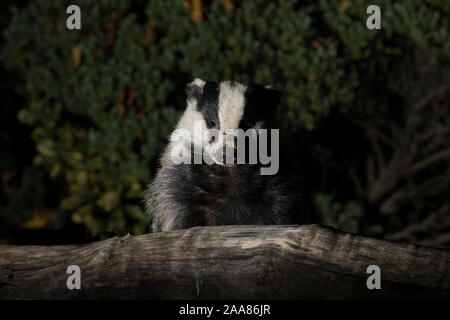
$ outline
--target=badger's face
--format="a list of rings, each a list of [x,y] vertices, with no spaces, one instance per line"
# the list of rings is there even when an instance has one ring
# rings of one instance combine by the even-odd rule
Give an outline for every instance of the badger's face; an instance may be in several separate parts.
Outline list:
[[[264,126],[264,122],[273,115],[280,98],[280,92],[258,85],[247,86],[233,81],[226,81],[218,83],[196,79],[186,86],[187,99],[187,108],[185,113],[178,124],[178,128],[184,129],[191,133],[190,141],[195,145],[201,145],[203,150],[218,164],[224,164],[227,156],[233,156],[238,134],[246,132],[247,136],[256,133],[258,129]],[[195,128],[202,130],[202,134],[194,134]]]

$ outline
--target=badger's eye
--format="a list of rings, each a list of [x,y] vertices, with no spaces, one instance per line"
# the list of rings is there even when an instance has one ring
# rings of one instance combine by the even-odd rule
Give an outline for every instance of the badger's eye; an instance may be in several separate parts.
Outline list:
[[[217,127],[217,121],[215,120],[208,120],[207,122],[207,126],[211,128],[212,127]]]

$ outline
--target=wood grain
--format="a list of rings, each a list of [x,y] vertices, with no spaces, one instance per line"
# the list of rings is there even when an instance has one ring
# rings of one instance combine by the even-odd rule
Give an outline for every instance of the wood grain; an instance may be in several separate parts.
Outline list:
[[[85,245],[55,246],[0,246],[0,299],[387,299],[406,298],[419,299],[450,298],[449,251],[427,248],[352,235],[315,225],[300,226],[238,226],[198,227],[178,231],[110,239]],[[366,288],[367,267],[374,264],[381,268],[381,290],[370,290]],[[67,290],[67,267],[74,264],[81,268],[81,290]]]

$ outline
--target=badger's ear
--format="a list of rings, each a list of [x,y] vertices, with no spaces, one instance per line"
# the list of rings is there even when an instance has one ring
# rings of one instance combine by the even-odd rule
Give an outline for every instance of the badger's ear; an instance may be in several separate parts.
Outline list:
[[[273,88],[273,85],[270,85],[270,87],[266,86],[266,96],[270,105],[271,105],[275,108],[279,105],[282,97],[282,92],[279,90]]]
[[[282,94],[283,93],[279,90],[275,89],[275,86],[272,84],[268,85],[265,85],[263,90],[262,90],[261,94],[266,105],[270,106],[270,108],[276,108],[279,104],[281,100]]]
[[[268,86],[264,86],[264,87],[259,93],[260,97],[259,98],[260,100],[261,112],[265,118],[269,118],[273,116],[275,113],[281,101],[282,95],[282,91],[275,89],[273,89],[274,85],[270,85],[270,87]]]
[[[250,85],[247,89],[246,96],[247,100],[247,104],[254,107],[257,113],[264,119],[270,119],[274,115],[279,104],[282,96],[282,92],[278,90],[274,89],[269,89],[264,85],[254,84],[256,85]]]
[[[205,81],[201,79],[197,78],[196,78],[186,86],[186,89],[187,101],[198,102],[202,94],[204,85],[205,85]]]

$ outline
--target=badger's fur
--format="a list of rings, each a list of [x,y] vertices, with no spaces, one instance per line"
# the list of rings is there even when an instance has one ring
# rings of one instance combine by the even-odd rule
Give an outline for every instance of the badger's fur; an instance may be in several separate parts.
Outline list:
[[[155,232],[175,230],[201,225],[262,224],[289,224],[298,222],[293,213],[297,211],[297,198],[290,185],[289,177],[284,177],[282,171],[274,175],[260,175],[260,164],[239,164],[230,166],[218,164],[174,164],[171,160],[171,151],[174,146],[172,141],[166,148],[161,160],[161,166],[149,188],[145,196],[145,206],[151,220],[151,230]],[[221,134],[227,129],[244,128],[260,128],[272,118],[279,99],[279,92],[260,86],[246,86],[235,82],[227,81],[216,83],[197,79],[187,85],[187,107],[176,128],[193,134],[193,123],[200,120],[204,128],[216,128],[220,133],[217,140],[203,147],[208,155],[227,143],[227,137]],[[192,140],[192,135],[186,135],[183,142],[187,145],[194,145],[199,142]]]

